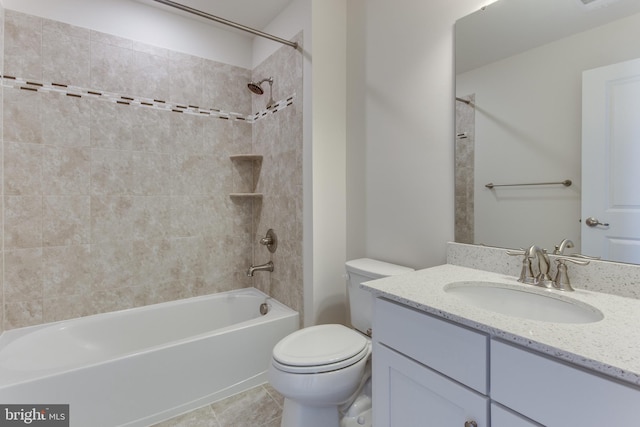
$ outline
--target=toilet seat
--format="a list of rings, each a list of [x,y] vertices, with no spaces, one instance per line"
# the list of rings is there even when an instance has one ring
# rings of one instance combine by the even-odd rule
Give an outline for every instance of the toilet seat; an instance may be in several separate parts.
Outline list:
[[[315,326],[301,329],[284,338],[273,349],[273,363],[275,367],[282,371],[294,373],[319,373],[332,371],[344,368],[356,363],[369,354],[371,346],[367,338],[351,329],[339,324]]]

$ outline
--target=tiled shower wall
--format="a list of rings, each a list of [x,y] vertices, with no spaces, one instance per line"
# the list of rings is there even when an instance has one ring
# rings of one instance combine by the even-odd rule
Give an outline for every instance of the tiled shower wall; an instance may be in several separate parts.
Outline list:
[[[244,272],[253,260],[256,225],[267,211],[258,201],[230,199],[230,192],[245,191],[246,182],[259,179],[246,173],[260,172],[260,183],[273,174],[267,152],[259,172],[232,164],[229,155],[255,152],[256,123],[279,121],[290,107],[255,122],[238,119],[251,116],[251,95],[246,86],[252,71],[28,15],[5,10],[4,75],[31,80],[30,89],[44,85],[61,91],[22,89],[20,84],[3,88],[3,325],[7,329],[254,285]],[[118,94],[120,103],[104,101],[104,96],[68,96],[90,92]],[[155,100],[153,108],[130,102],[129,98]],[[302,215],[290,217],[294,230]],[[179,112],[185,108],[196,109],[195,115]],[[302,288],[302,282],[289,285]],[[280,266],[283,273],[290,264]],[[301,145],[301,138],[292,141]]]
[[[473,106],[475,101],[475,94],[462,98],[470,101],[470,105],[456,100],[456,128],[455,151],[455,241],[459,243],[474,243],[474,170],[475,148],[475,110]]]
[[[292,94],[296,94],[295,102],[283,111],[272,115],[266,120],[256,121],[253,125],[253,147],[255,151],[264,155],[262,167],[258,176],[256,190],[265,194],[262,204],[256,204],[256,229],[259,237],[264,236],[269,227],[275,230],[280,244],[275,253],[271,254],[256,241],[254,258],[257,263],[263,263],[270,259],[275,263],[274,272],[270,274],[256,273],[254,280],[255,286],[282,302],[300,312],[300,319],[303,319],[303,311],[302,202],[303,198],[302,175],[303,120],[302,99],[302,54],[297,50],[284,46],[253,70],[254,79],[274,77],[273,94],[274,100],[283,99]],[[264,83],[265,95],[260,97],[253,96],[253,111],[263,110],[269,96],[268,85]],[[302,47],[302,35],[293,38]]]

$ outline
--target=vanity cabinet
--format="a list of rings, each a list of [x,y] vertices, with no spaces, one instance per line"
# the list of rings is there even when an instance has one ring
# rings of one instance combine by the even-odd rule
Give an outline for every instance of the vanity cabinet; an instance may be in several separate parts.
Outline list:
[[[493,338],[488,335],[442,319],[405,305],[377,298],[374,305],[373,328],[373,420],[375,427],[403,427],[424,426],[447,427],[562,427],[577,426],[592,427],[637,425],[640,400],[640,388],[619,382],[522,347]]]
[[[376,427],[393,426],[411,427],[416,426],[433,426],[488,427],[489,411],[489,400],[487,396],[487,362],[488,336],[472,331],[398,304],[378,298],[375,302],[373,332],[374,341],[373,358],[373,422]]]
[[[589,427],[637,425],[638,420],[638,404],[640,404],[640,390],[631,386],[614,381],[570,365],[504,342],[492,340],[490,350],[490,363],[491,399],[543,425],[550,427],[581,426]],[[491,422],[494,427],[500,426]]]

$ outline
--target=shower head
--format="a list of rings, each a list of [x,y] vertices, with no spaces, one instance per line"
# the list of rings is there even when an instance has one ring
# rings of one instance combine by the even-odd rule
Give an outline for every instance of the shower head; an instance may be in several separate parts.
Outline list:
[[[267,109],[271,109],[275,104],[272,94],[273,78],[269,77],[261,80],[258,82],[252,82],[254,81],[249,82],[247,86],[248,86],[249,90],[255,94],[260,95],[264,94],[264,91],[261,86],[262,83],[267,82],[269,83],[270,94],[269,99],[267,103]]]
[[[247,87],[248,86],[249,90],[255,94],[260,95],[264,94],[264,91],[261,86],[262,83],[267,82],[271,85],[273,84],[273,79],[271,76],[270,78],[266,78],[257,82],[252,81],[248,83]]]

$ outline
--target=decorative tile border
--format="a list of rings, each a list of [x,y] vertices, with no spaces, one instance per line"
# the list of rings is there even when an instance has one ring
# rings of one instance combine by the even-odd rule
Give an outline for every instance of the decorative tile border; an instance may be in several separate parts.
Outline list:
[[[238,113],[225,111],[213,108],[204,108],[186,103],[170,103],[163,100],[125,95],[107,91],[89,89],[71,85],[55,83],[40,82],[36,80],[4,75],[2,79],[2,87],[39,92],[50,92],[77,98],[87,98],[125,105],[129,105],[150,108],[158,110],[187,114],[213,117],[228,120],[237,120],[252,123],[292,105],[295,98],[294,94],[283,100],[276,102],[274,106],[250,115],[245,115]]]

